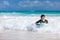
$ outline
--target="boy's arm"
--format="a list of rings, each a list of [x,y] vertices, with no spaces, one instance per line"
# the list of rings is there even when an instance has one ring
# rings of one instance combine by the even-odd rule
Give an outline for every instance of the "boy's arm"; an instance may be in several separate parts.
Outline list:
[[[35,23],[37,24],[41,21],[39,20]]]
[[[46,20],[46,24],[48,24],[48,20]]]

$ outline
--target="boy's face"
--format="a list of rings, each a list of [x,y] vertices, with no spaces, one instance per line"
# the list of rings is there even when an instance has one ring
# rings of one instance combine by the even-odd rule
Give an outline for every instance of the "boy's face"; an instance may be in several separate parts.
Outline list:
[[[42,20],[46,19],[45,18],[45,16],[41,17]]]

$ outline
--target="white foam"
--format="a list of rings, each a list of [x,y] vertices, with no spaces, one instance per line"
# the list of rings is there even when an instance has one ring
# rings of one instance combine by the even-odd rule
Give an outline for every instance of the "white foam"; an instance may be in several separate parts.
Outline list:
[[[7,30],[26,30],[27,25],[28,26],[31,27],[35,27],[35,24],[34,24],[38,19],[39,21],[39,16],[9,16],[3,15],[5,16],[0,16],[0,30],[4,30],[2,29]],[[49,24],[45,26],[40,28],[38,31],[41,32],[49,32],[56,33],[60,33],[60,18],[59,20],[60,17],[56,16],[52,17],[54,16],[47,16],[47,18],[49,22]]]

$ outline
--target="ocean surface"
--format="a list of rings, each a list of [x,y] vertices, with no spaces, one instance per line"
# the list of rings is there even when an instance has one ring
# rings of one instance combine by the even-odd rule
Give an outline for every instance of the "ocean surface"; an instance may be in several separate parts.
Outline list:
[[[33,12],[0,12],[0,15],[11,15],[22,16],[33,15],[38,15],[43,14],[52,16],[50,15],[60,15],[60,12],[55,12],[51,11],[45,12],[46,11],[37,12],[31,11]]]
[[[31,31],[31,30],[42,33],[45,32],[58,33],[60,33],[60,12],[0,12],[0,30],[1,32],[6,30],[10,30],[8,31],[13,30],[18,31],[22,30],[27,31]],[[35,22],[39,20],[40,18],[41,13],[42,14],[45,14],[46,15],[46,19],[47,19],[49,23],[48,24],[43,26],[39,28],[36,28]]]

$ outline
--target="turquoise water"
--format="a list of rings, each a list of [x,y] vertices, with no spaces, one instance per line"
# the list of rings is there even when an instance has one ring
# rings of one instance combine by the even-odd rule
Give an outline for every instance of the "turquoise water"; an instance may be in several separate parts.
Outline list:
[[[42,12],[0,12],[0,15],[37,15],[41,14],[52,15],[60,15],[60,12],[44,12],[40,11]]]

